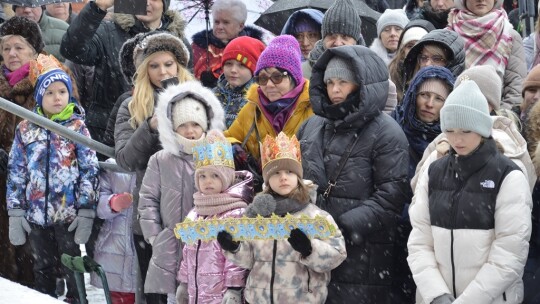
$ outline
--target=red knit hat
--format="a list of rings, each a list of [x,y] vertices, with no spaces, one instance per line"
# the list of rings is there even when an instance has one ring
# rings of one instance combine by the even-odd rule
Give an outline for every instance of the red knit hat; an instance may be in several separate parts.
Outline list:
[[[260,55],[265,48],[265,46],[260,40],[246,36],[242,36],[234,39],[229,42],[225,48],[223,53],[222,60],[220,69],[224,65],[227,60],[233,59],[238,61],[251,70],[253,76],[255,73],[256,65]]]
[[[540,65],[538,65],[531,69],[529,73],[523,82],[522,97],[524,96],[524,92],[529,88],[540,87]]]

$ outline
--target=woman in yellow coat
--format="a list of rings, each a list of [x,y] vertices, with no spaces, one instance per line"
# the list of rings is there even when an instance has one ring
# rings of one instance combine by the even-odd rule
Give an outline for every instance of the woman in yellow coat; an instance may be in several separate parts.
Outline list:
[[[302,77],[301,62],[301,52],[298,43],[294,37],[289,35],[282,35],[273,39],[268,46],[262,53],[258,60],[255,72],[255,84],[250,87],[246,95],[247,103],[240,111],[236,119],[224,134],[233,145],[233,150],[235,158],[235,165],[238,170],[247,170],[260,174],[260,166],[259,162],[260,156],[259,143],[268,135],[275,137],[282,131],[288,136],[295,135],[302,123],[314,114],[309,101],[309,81]]]

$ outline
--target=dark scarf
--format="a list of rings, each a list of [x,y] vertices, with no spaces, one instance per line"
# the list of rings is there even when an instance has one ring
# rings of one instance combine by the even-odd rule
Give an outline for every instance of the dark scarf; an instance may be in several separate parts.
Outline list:
[[[333,120],[342,120],[351,113],[358,112],[360,100],[360,95],[359,89],[351,94],[348,95],[346,99],[342,102],[338,104],[332,104],[329,98],[325,98],[322,102],[322,107],[325,113],[324,117]]]
[[[442,12],[438,12],[434,11],[429,2],[430,1],[426,1],[423,10],[424,19],[430,22],[434,25],[436,29],[443,29],[447,26],[448,22],[448,16],[451,10],[447,10]]]

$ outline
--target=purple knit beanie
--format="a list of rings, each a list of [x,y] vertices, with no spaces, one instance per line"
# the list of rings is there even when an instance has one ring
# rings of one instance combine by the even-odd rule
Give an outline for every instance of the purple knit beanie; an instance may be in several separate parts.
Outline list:
[[[274,67],[286,70],[292,76],[295,81],[296,85],[300,84],[303,78],[301,63],[302,54],[300,50],[299,44],[293,36],[289,35],[282,35],[275,37],[261,54],[257,63],[255,74],[257,76],[262,69]]]

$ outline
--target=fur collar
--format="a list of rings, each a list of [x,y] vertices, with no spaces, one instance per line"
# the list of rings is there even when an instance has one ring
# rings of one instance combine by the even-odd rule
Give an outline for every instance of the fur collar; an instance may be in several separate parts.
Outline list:
[[[163,26],[166,27],[162,30],[166,30],[175,36],[181,39],[185,38],[184,32],[186,25],[185,21],[177,11],[168,10],[163,14],[162,18]],[[132,31],[136,26],[143,28],[142,23],[137,20],[134,15],[116,13],[113,16],[113,21],[121,28],[126,32]],[[137,32],[133,34],[137,34]]]
[[[187,82],[169,87],[159,94],[157,105],[155,112],[158,119],[158,125],[159,137],[164,150],[174,155],[180,156],[183,150],[183,146],[176,138],[176,134],[173,129],[172,121],[170,112],[174,103],[178,101],[175,97],[180,94],[184,94],[198,100],[206,106],[208,121],[208,130],[217,129],[221,131],[225,129],[225,125],[224,120],[225,116],[224,111],[219,101],[211,90],[204,87],[197,81],[187,81]]]

